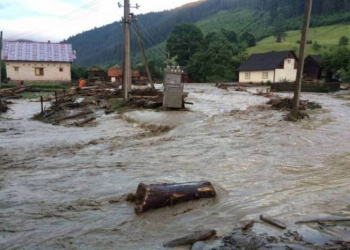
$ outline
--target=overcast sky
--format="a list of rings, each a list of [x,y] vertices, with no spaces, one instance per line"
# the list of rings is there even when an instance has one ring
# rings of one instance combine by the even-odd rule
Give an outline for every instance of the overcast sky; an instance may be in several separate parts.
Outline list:
[[[58,42],[72,35],[111,23],[115,21],[120,21],[123,13],[122,9],[118,9],[118,2],[124,3],[124,0],[28,0],[0,0],[0,30],[4,31],[4,39],[10,40],[19,39],[27,39],[39,41],[51,40],[53,42]],[[132,5],[138,4],[142,7],[138,10],[131,10],[136,14],[158,11],[175,8],[191,2],[195,2],[197,0],[131,0]]]

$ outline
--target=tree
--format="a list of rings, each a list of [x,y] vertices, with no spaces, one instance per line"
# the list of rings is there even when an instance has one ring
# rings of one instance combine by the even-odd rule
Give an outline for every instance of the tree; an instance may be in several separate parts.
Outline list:
[[[170,53],[170,57],[176,57],[177,63],[181,66],[186,66],[192,55],[193,55],[200,50],[203,44],[204,40],[204,36],[202,32],[196,25],[184,23],[176,26],[172,32],[169,39],[168,39],[166,47],[168,52]]]
[[[322,47],[316,40],[313,44],[313,46],[312,46],[315,51],[319,51]]]
[[[211,37],[210,43],[202,47],[191,59],[189,63],[188,70],[193,80],[206,82],[209,76],[214,76],[224,77],[233,72],[231,67],[230,67],[232,60],[233,55],[232,51],[233,49],[227,38],[220,33],[218,33]]]
[[[350,49],[345,46],[342,46],[330,52],[325,54],[323,57],[323,62],[327,70],[337,73],[340,75],[343,81],[350,81]]]
[[[88,69],[86,67],[82,67],[78,65],[74,64],[71,67],[71,75],[73,80],[77,80],[81,78],[87,79],[88,77]]]
[[[242,42],[247,42],[245,43],[249,46],[247,47],[252,47],[256,45],[256,40],[255,36],[250,33],[246,32],[241,35],[240,40]]]
[[[339,45],[342,46],[348,46],[349,44],[349,38],[346,36],[342,36],[339,40]]]
[[[234,43],[236,43],[238,40],[237,35],[234,31],[230,31],[223,28],[220,31],[226,38],[229,42]]]
[[[285,21],[285,19],[284,15],[280,13],[277,17],[274,22],[274,33],[273,31],[275,38],[276,36],[276,42],[279,43],[283,43],[285,40],[286,34],[284,25]]]

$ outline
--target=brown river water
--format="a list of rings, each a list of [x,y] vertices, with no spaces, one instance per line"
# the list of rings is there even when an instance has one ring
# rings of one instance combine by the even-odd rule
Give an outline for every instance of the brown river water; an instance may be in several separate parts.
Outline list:
[[[219,90],[212,85],[201,85],[189,84],[186,90],[190,92],[188,101],[194,102],[187,112],[136,111],[99,117],[95,127],[77,128],[54,126],[30,120],[31,116],[40,110],[40,104],[24,101],[15,101],[11,111],[0,118],[0,249],[163,249],[162,242],[203,228],[214,228],[222,235],[230,232],[237,221],[256,218],[261,214],[273,216],[286,222],[290,228],[302,231],[305,237],[311,241],[320,242],[339,236],[349,237],[350,233],[337,226],[322,230],[306,225],[296,228],[295,220],[321,216],[350,216],[350,101],[335,98],[335,94],[303,94],[303,99],[320,102],[325,109],[309,112],[311,119],[296,123],[282,121],[283,112],[271,111],[230,112],[266,103],[268,99],[243,92]],[[135,191],[139,182],[150,183],[202,181],[212,181],[219,196],[213,200],[204,200],[149,212],[140,216],[135,215],[132,204],[123,201],[123,195]],[[153,127],[170,126],[172,130],[149,130]]]

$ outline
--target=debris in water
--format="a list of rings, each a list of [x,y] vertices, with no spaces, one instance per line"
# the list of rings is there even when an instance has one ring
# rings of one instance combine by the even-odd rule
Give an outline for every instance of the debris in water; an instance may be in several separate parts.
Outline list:
[[[9,109],[6,102],[1,100],[0,101],[0,113],[4,113],[8,111]]]
[[[324,223],[331,222],[329,223],[344,222],[350,222],[350,218],[333,218],[335,219],[329,218],[318,218],[320,219],[315,219],[307,220],[297,221],[296,224],[300,224],[313,223]]]
[[[286,229],[287,227],[284,223],[273,218],[268,217],[264,217],[262,214],[260,217],[260,221],[261,220],[269,224],[277,227],[282,229]]]
[[[242,87],[238,87],[234,90],[237,92],[247,92],[247,89]]]
[[[273,106],[271,107],[275,110],[286,111],[291,111],[293,108],[293,99],[291,98],[283,98],[276,96],[270,99],[270,100],[267,104]],[[313,102],[311,102],[307,100],[300,100],[300,104],[299,109],[300,111],[310,109],[321,109],[322,107],[319,103]]]
[[[242,231],[248,231],[252,229],[255,223],[255,221],[253,220],[250,221],[244,224],[241,228]]]
[[[1,89],[0,92],[0,98],[6,97],[7,98],[16,99],[21,98],[21,95],[17,95],[24,92],[32,90],[31,89],[31,87],[20,87],[22,88],[14,87],[16,88],[11,88]]]
[[[192,234],[164,243],[163,244],[164,247],[173,247],[191,244],[193,244],[199,241],[203,241],[208,239],[216,235],[216,230],[212,229],[210,230],[205,230],[197,231]]]
[[[137,197],[135,210],[137,214],[145,212],[152,209],[156,209],[168,206],[172,206],[181,203],[196,200],[203,198],[212,198],[216,196],[214,188],[210,182],[194,182],[190,183],[170,184],[157,184],[147,185],[143,183],[139,184],[136,194]]]

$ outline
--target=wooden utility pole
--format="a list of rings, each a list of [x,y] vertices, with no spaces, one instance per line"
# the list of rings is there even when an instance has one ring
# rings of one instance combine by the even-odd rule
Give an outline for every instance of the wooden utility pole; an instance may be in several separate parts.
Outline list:
[[[124,100],[127,101],[129,100],[129,94],[132,88],[132,81],[131,60],[131,42],[130,25],[131,21],[130,16],[130,0],[124,0],[124,56],[123,77],[123,88]]]
[[[143,62],[145,66],[146,71],[148,76],[148,79],[151,85],[152,90],[155,90],[155,87],[153,83],[152,77],[150,73],[148,61],[145,51],[143,42],[141,36],[139,28],[137,23],[137,19],[133,17],[133,23],[135,30],[136,35],[139,43],[140,49],[142,56]]]
[[[312,8],[312,4],[313,0],[305,0],[305,14],[304,18],[302,36],[300,46],[299,60],[297,73],[297,77],[296,81],[294,94],[293,107],[291,115],[296,118],[299,112],[300,98],[301,88],[303,77],[304,68],[305,52],[307,43],[308,33],[309,28],[310,24]]]
[[[3,37],[3,33],[1,30],[0,35],[0,89],[1,91],[2,76],[2,60],[1,56],[2,52],[2,45]]]

